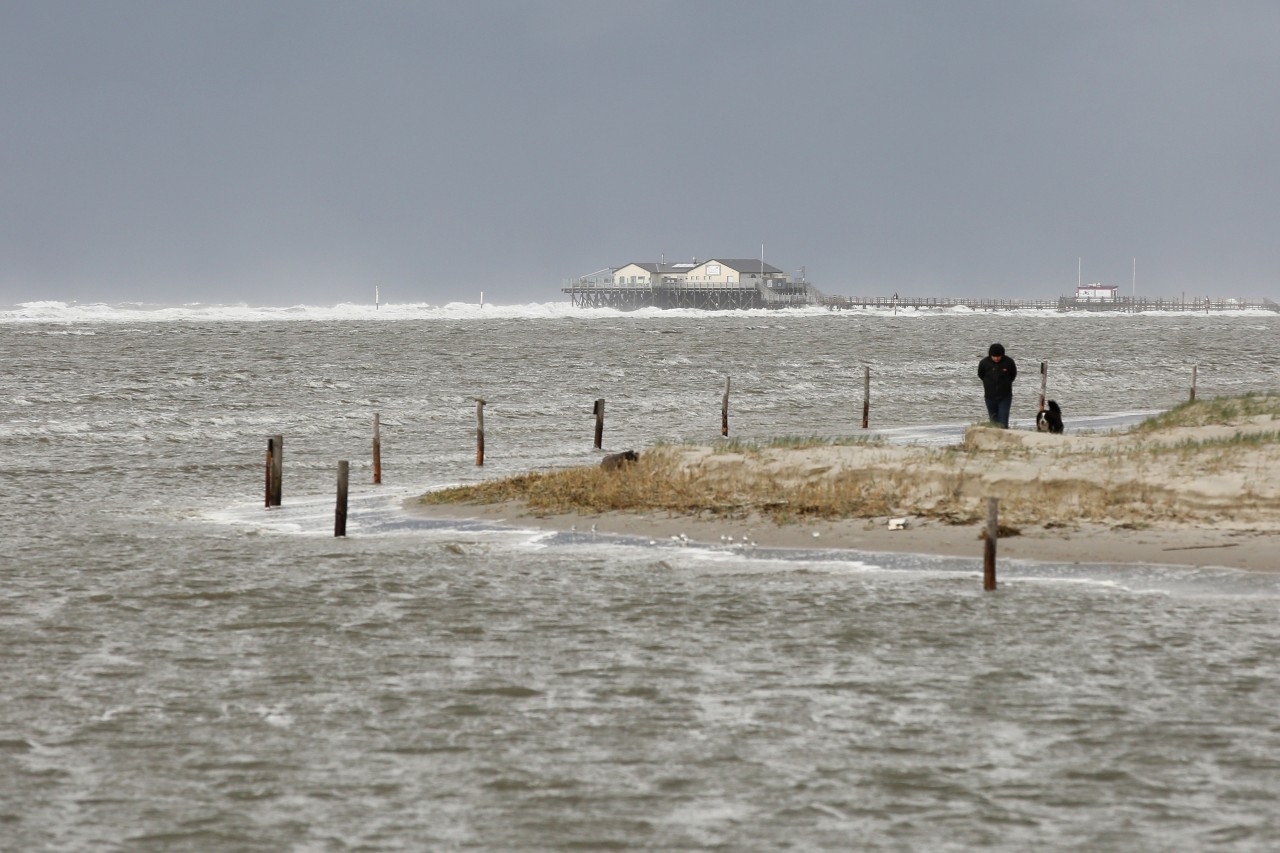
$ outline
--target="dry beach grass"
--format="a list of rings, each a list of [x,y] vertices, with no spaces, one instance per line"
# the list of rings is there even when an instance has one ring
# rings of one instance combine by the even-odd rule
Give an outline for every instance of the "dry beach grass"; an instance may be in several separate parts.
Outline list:
[[[592,517],[609,529],[664,532],[675,524],[708,533],[730,524],[745,525],[769,544],[783,544],[797,534],[827,536],[824,545],[947,553],[967,547],[985,514],[986,497],[1000,497],[1001,524],[1034,540],[1108,540],[1114,550],[1147,538],[1164,542],[1154,560],[1280,569],[1270,554],[1280,523],[1280,394],[1211,399],[1184,404],[1121,433],[1055,435],[974,425],[959,445],[943,448],[891,445],[879,441],[784,439],[760,445],[725,442],[707,446],[661,446],[642,452],[638,462],[610,472],[597,466],[543,471],[430,493],[420,499],[423,506],[455,505],[451,515],[490,506],[482,515],[564,522]],[[876,535],[891,517],[906,517],[913,534],[888,537]],[[1082,541],[1067,554],[1088,552]]]

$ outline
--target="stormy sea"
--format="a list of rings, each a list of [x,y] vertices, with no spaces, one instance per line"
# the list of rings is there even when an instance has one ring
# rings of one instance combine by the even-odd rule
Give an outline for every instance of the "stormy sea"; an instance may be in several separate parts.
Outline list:
[[[1174,850],[1280,850],[1280,572],[1010,561],[997,594],[981,591],[981,560],[841,551],[745,549],[416,517],[402,503],[425,490],[541,468],[598,463],[601,453],[669,442],[719,440],[723,379],[732,377],[731,437],[745,441],[860,433],[864,368],[871,368],[870,430],[893,442],[949,443],[986,414],[974,368],[994,341],[1020,364],[1012,426],[1026,428],[1036,413],[1041,361],[1070,430],[1127,424],[1186,400],[1194,367],[1201,396],[1280,390],[1280,313],[1076,314],[965,311],[611,311],[556,303],[521,305],[155,306],[39,303],[0,307],[0,849],[17,851]],[[266,438],[284,436],[282,505],[263,506]],[[351,462],[348,536],[333,537],[336,466]],[[485,400],[485,465],[475,466],[476,398]],[[380,418],[382,484],[372,484],[371,431]],[[593,448],[594,400],[607,400],[603,451]]]

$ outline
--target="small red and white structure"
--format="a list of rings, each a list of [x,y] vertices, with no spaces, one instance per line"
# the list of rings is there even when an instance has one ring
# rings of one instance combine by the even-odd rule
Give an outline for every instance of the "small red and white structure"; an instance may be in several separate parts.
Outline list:
[[[1119,286],[1095,284],[1082,284],[1077,286],[1075,296],[1077,301],[1099,301],[1112,302],[1116,301],[1119,295]]]

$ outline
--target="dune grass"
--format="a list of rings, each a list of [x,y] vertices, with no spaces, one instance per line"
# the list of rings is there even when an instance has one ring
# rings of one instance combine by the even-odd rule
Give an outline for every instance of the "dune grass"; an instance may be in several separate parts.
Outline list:
[[[597,465],[541,471],[431,492],[419,498],[423,504],[493,504],[511,501],[523,503],[531,512],[554,513],[656,512],[711,517],[741,517],[755,513],[781,523],[818,518],[874,517],[904,513],[904,497],[913,490],[912,465],[932,464],[935,481],[944,482],[942,494],[934,492],[927,506],[914,509],[948,520],[969,519],[973,512],[959,494],[969,472],[988,469],[1033,451],[1024,448],[981,450],[972,447],[922,448],[912,463],[875,463],[874,469],[821,476],[772,469],[767,465],[736,466],[732,457],[759,458],[775,452],[845,445],[881,445],[879,437],[826,438],[788,436],[763,443],[724,441],[700,448],[714,459],[730,458],[709,470],[691,471],[686,462],[693,445],[661,445],[641,453],[639,461],[608,471]],[[1280,442],[1280,431],[1264,431],[1203,440],[1188,440],[1167,445],[1147,444],[1088,451],[1144,471],[1147,460],[1164,453],[1178,453],[1199,471],[1217,470],[1248,449]],[[1186,403],[1145,421],[1130,431],[1139,438],[1174,427],[1234,424],[1259,415],[1280,416],[1280,394],[1251,394]],[[1104,483],[1093,489],[1088,499],[1101,502],[1094,513],[1105,518],[1112,504],[1132,499]]]
[[[1280,394],[1262,393],[1249,393],[1243,395],[1203,399],[1185,402],[1167,411],[1146,419],[1135,427],[1132,432],[1142,434],[1171,428],[1234,424],[1246,419],[1264,415],[1280,417]]]
[[[887,514],[892,490],[888,482],[846,477],[793,486],[785,477],[765,475],[736,476],[732,473],[712,478],[694,476],[681,465],[681,448],[664,446],[641,453],[639,461],[615,470],[605,470],[598,466],[531,472],[507,478],[435,491],[422,496],[419,501],[426,505],[463,503],[486,504],[521,501],[531,510],[552,513],[598,513],[616,511],[652,511],[718,517],[739,517],[756,512],[782,522],[805,517],[836,517]],[[749,455],[760,452],[759,447],[744,447],[735,452]],[[779,448],[806,447],[815,445],[782,443]],[[824,440],[818,446],[832,444]]]
[[[600,512],[643,509],[658,509],[680,512],[700,511],[705,508],[731,508],[735,500],[732,495],[721,494],[679,470],[676,448],[661,447],[641,453],[639,460],[614,470],[606,470],[597,465],[555,470],[531,472],[497,480],[439,490],[422,496],[421,503],[429,504],[470,503],[487,504],[521,500],[531,509],[552,512]]]

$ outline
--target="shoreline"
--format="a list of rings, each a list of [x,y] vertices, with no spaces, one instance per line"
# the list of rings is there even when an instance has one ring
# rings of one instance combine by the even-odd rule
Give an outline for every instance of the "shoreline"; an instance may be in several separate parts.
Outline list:
[[[655,540],[672,538],[710,544],[753,543],[758,547],[912,553],[981,559],[988,497],[1000,500],[998,558],[1070,563],[1148,564],[1280,572],[1280,394],[1187,403],[1124,432],[1059,434],[971,425],[960,444],[941,448],[856,441],[782,441],[761,446],[732,443],[654,448],[642,452],[636,460],[604,471],[600,466],[540,472],[433,493],[405,504],[408,511],[429,517],[474,518],[493,523],[558,530],[593,530]]]
[[[492,504],[456,504],[425,506],[409,498],[404,509],[419,518],[473,520],[514,528],[533,528],[550,531],[587,531],[667,542],[682,538],[708,545],[726,544],[726,536],[740,543],[773,549],[821,549],[833,551],[907,553],[983,560],[982,524],[952,524],[934,519],[907,516],[905,528],[891,530],[888,517],[777,523],[767,518],[721,519],[662,513],[550,513],[532,510],[519,500]],[[1183,523],[1112,527],[1097,523],[1023,527],[1018,535],[1000,537],[997,558],[1078,564],[1169,565],[1188,568],[1222,568],[1261,572],[1280,572],[1280,531],[1246,527],[1207,527]]]

